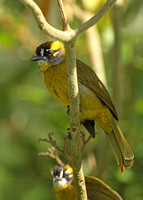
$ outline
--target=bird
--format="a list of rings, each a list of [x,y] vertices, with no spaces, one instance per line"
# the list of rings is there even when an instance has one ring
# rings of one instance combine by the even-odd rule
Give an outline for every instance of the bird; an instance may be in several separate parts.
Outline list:
[[[81,124],[85,127],[92,137],[95,138],[95,128],[94,130],[95,121],[103,129],[107,136],[111,145],[114,154],[120,171],[123,176],[125,168],[129,168],[133,165],[134,161],[134,155],[132,150],[124,136],[118,125],[117,126],[118,116],[115,107],[107,90],[94,71],[87,65],[80,60],[76,59],[77,74],[79,91],[80,100],[79,107],[80,111],[82,111],[82,115],[79,116]],[[53,97],[57,99],[67,107],[69,106],[69,102],[68,85],[67,81],[68,79],[65,54],[65,49],[64,45],[61,41],[55,40],[57,41],[47,41],[39,45],[36,49],[36,56],[32,57],[32,61],[37,61],[40,69],[44,76],[44,81],[47,88]]]
[[[57,200],[77,200],[76,193],[76,189],[74,183],[74,181],[73,168],[69,165],[68,164],[64,166],[56,166],[51,169],[51,173],[53,180],[53,187]],[[122,200],[122,198],[119,194],[98,178],[91,176],[85,176],[85,181],[88,199],[89,200]]]

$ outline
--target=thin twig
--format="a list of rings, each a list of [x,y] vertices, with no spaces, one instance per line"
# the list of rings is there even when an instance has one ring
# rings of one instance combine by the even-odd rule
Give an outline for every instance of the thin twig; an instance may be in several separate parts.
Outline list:
[[[76,33],[75,37],[76,37],[80,34],[88,29],[99,22],[99,20],[103,17],[105,13],[109,10],[116,0],[108,0],[97,13],[96,15],[95,15],[90,19],[88,21],[84,23],[76,29]]]
[[[62,139],[64,143],[63,149],[64,153],[70,152],[69,151],[69,149],[67,147],[67,142],[68,136],[66,135],[65,134],[62,138]]]
[[[64,155],[69,162],[71,162],[71,156],[69,155],[65,149],[66,148],[62,149],[58,146],[56,142],[52,137],[53,133],[49,133],[48,135],[48,139],[46,138],[39,138],[38,142],[39,140],[39,142],[42,141],[50,143],[56,150]]]
[[[40,138],[39,137],[38,142],[42,141],[50,143],[52,146],[53,147],[49,147],[47,152],[42,152],[38,153],[38,156],[48,156],[56,160],[58,164],[62,166],[64,165],[63,161],[59,158],[58,152],[59,152],[64,155],[67,159],[68,162],[71,162],[71,156],[68,154],[69,150],[67,147],[67,138],[68,138],[67,136],[63,136],[62,139],[64,142],[64,148],[62,149],[58,146],[56,142],[52,137],[53,133],[49,133],[48,138],[49,136],[49,139],[45,138]],[[81,148],[81,152],[82,154],[88,142],[90,141],[91,137],[90,135],[87,140],[85,137],[86,136],[82,137],[82,143],[83,143]]]
[[[40,29],[50,36],[59,40],[64,41],[70,41],[72,38],[74,34],[74,31],[70,30],[70,32],[65,31],[61,31],[55,28],[48,23],[45,18],[41,10],[36,3],[32,0],[21,0],[21,2],[25,4],[31,11],[35,18]]]
[[[88,142],[90,141],[91,137],[90,135],[86,141],[84,136],[83,139],[83,145],[81,149],[81,152],[82,154]]]
[[[69,25],[67,21],[67,19],[64,8],[62,0],[57,0],[59,7],[60,11],[63,24],[63,30],[66,31],[70,29]]]
[[[51,158],[56,160],[56,161],[60,166],[64,166],[65,164],[60,158],[59,156],[56,148],[52,146],[53,147],[48,148],[48,151],[46,152],[42,152],[38,153],[38,156],[46,156],[51,157]]]

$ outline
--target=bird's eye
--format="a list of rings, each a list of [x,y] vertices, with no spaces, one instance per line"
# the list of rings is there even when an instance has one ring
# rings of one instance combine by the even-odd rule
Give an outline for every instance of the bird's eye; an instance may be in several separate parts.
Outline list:
[[[50,49],[46,49],[46,53],[45,51],[46,55],[52,55],[53,53],[54,52]]]
[[[65,177],[68,177],[70,175],[68,174],[64,174]]]
[[[41,48],[39,53],[37,54],[41,54],[40,55],[42,58],[44,54],[44,49],[42,48]]]
[[[66,171],[65,170],[64,177],[69,177],[71,175]]]

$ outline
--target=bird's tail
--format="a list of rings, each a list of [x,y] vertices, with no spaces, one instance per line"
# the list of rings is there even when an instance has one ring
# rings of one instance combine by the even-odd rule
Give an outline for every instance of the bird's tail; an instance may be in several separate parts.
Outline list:
[[[108,200],[123,200],[121,196],[115,191],[106,184],[101,180],[95,177],[89,176],[85,176],[85,180],[86,186],[87,191],[88,199],[93,200],[98,200],[96,199],[102,200],[100,199],[105,200],[105,199]]]
[[[117,162],[121,173],[123,175],[125,168],[129,168],[133,165],[134,161],[134,155],[129,145],[115,121],[113,121],[113,129],[112,133],[106,133],[111,145]]]

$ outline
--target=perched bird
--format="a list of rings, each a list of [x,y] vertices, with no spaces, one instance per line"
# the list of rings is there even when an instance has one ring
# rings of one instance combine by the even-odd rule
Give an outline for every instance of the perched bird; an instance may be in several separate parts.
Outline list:
[[[68,165],[63,166],[65,167],[59,166],[55,166],[51,171],[51,173],[53,177],[53,186],[54,190],[57,200],[77,200],[76,195],[76,189],[74,184],[74,180],[73,171],[72,167]],[[85,176],[85,180],[87,192],[88,200],[122,200],[121,196],[102,181],[99,179],[95,177],[89,176]]]
[[[106,134],[110,142],[116,159],[121,173],[122,175],[126,167],[128,168],[133,165],[134,160],[134,156],[132,151],[130,147],[117,124],[118,117],[110,96],[107,90],[103,84],[99,79],[93,70],[81,61],[77,59],[76,63],[77,67],[78,84],[79,88],[80,100],[80,110],[82,110],[84,114],[80,115],[80,121],[83,125],[86,128],[93,138],[95,137],[95,132],[94,128],[95,120],[99,124]],[[32,61],[37,61],[41,71],[43,72],[45,84],[52,96],[59,100],[61,102],[68,108],[69,103],[67,77],[66,63],[65,56],[65,49],[63,43],[59,41],[52,41],[50,42],[46,42],[37,47],[36,52],[37,55],[32,58]]]

